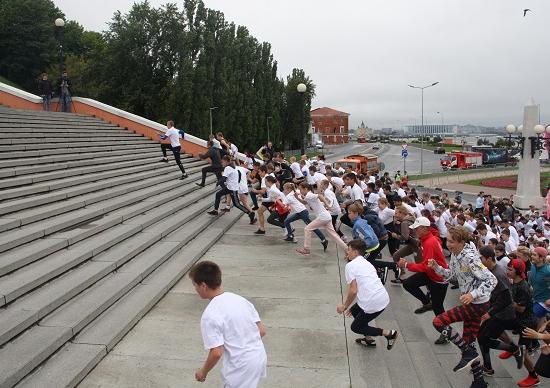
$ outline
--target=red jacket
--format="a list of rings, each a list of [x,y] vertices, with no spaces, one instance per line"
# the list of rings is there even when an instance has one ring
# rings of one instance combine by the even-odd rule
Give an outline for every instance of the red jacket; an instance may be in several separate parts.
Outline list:
[[[423,261],[419,263],[408,263],[407,268],[408,269],[413,272],[424,272],[428,276],[430,280],[441,283],[445,281],[443,278],[434,272],[428,265],[428,260],[433,259],[443,268],[448,268],[448,265],[445,259],[440,241],[441,240],[431,233],[429,233],[420,238],[421,242],[422,254]]]

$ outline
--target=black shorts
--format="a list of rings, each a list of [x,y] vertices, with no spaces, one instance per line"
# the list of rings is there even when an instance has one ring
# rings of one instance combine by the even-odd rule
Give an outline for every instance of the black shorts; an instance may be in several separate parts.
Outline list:
[[[269,209],[270,208],[274,205],[274,202],[261,202],[261,204],[265,207]]]

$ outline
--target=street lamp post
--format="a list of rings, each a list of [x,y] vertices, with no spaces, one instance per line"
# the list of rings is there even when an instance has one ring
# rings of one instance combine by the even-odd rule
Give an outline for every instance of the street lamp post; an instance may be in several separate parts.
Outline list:
[[[301,83],[297,85],[297,90],[301,97],[301,127],[302,131],[301,132],[302,136],[301,149],[301,153],[303,156],[306,152],[306,134],[304,114],[305,106],[305,93],[307,89],[306,85],[303,83]]]
[[[57,27],[59,44],[59,73],[60,79],[62,79],[63,73],[64,52],[63,51],[64,30],[63,28],[65,24],[65,21],[61,18],[57,18],[55,21],[55,26]]]
[[[266,118],[267,124],[267,140],[269,143],[270,139],[270,133],[269,120],[273,118],[272,117],[268,117]]]
[[[423,172],[423,163],[424,141],[424,103],[423,101],[424,89],[437,85],[440,82],[435,82],[431,84],[423,87],[421,87],[412,85],[408,85],[410,88],[419,89],[421,90],[421,143],[420,164],[420,173],[422,176]]]
[[[213,133],[213,126],[212,111],[218,109],[218,107],[210,107],[209,110],[210,126],[210,135],[214,134]]]

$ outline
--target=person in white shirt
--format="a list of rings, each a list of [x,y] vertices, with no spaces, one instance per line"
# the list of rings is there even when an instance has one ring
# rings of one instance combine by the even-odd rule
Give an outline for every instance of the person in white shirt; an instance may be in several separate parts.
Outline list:
[[[296,157],[293,156],[289,158],[290,164],[290,168],[293,172],[294,176],[293,182],[296,183],[302,182],[304,178],[304,174],[303,174],[299,163],[297,162]]]
[[[285,219],[284,224],[287,230],[287,236],[284,241],[291,242],[296,242],[294,235],[294,230],[291,226],[292,222],[296,221],[300,219],[307,225],[311,222],[308,211],[302,202],[296,198],[297,193],[296,190],[296,186],[292,183],[288,182],[283,185],[283,192],[285,196],[284,203],[290,210],[291,214]],[[324,250],[325,252],[328,246],[328,242],[320,230],[316,228],[313,232],[318,236],[321,241]]]
[[[378,203],[378,207],[377,212],[380,219],[385,227],[389,227],[389,230],[393,230],[393,226],[394,218],[395,211],[389,207],[389,201],[385,198],[379,198]]]
[[[509,229],[503,229],[501,232],[500,236],[502,241],[504,242],[506,254],[510,254],[512,252],[516,251],[516,250],[518,246],[515,242],[511,237],[511,234]]]
[[[342,241],[333,227],[331,215],[325,206],[329,207],[331,205],[322,194],[315,194],[310,191],[310,187],[305,181],[299,185],[300,195],[296,197],[305,205],[307,204],[313,211],[316,217],[310,224],[306,225],[304,232],[304,247],[296,250],[299,253],[306,255],[310,254],[311,234],[315,229],[325,229],[326,233],[335,241],[337,245],[346,250],[347,245]]]
[[[502,219],[500,223],[501,228],[509,230],[511,239],[513,240],[516,246],[519,245],[519,235],[517,231],[514,226],[511,225],[508,219]]]
[[[239,172],[227,154],[221,159],[222,166],[224,169],[222,175],[223,185],[222,190],[216,191],[215,197],[214,210],[207,212],[208,214],[217,216],[221,198],[226,195],[230,195],[233,205],[240,210],[249,216],[251,225],[255,222],[255,217],[254,212],[247,209],[240,203],[238,198],[239,184]]]
[[[317,155],[317,164],[319,172],[324,175],[325,173],[326,175],[326,170],[325,159],[324,155]]]
[[[318,185],[318,193],[322,193],[328,201],[329,203],[328,209],[331,215],[332,220],[332,224],[335,230],[338,230],[336,224],[339,217],[341,213],[341,208],[337,199],[336,194],[330,189],[330,185],[329,180],[325,179],[320,181]]]
[[[359,186],[357,180],[355,173],[348,173],[344,175],[345,189],[350,198],[341,205],[345,209],[356,201],[361,201],[362,205],[365,206],[365,197],[363,192]],[[347,213],[343,215],[340,219],[342,223],[352,228],[353,225]]]
[[[233,142],[228,139],[226,139],[226,141],[228,145],[228,151],[230,156],[234,159],[237,157],[238,149],[238,148]]]
[[[239,199],[245,208],[251,212],[253,211],[248,201],[248,197],[249,191],[248,186],[247,175],[250,171],[242,165],[236,167],[240,175],[238,194]]]
[[[221,270],[216,263],[209,261],[202,261],[194,266],[189,274],[196,292],[201,298],[211,300],[201,316],[201,332],[205,349],[209,352],[206,360],[201,368],[196,371],[195,376],[197,381],[204,382],[208,374],[216,365],[223,356],[223,363],[221,374],[224,387],[229,388],[256,388],[261,378],[266,378],[267,356],[262,339],[266,334],[266,329],[252,303],[240,296],[223,290],[222,283]]]
[[[313,186],[317,187],[318,183],[321,181],[326,179],[326,176],[319,172],[317,172],[317,170],[315,166],[310,166],[309,168],[308,183]]]
[[[402,189],[401,185],[396,182],[396,190],[399,197],[403,198],[407,196],[407,194],[403,188]]]
[[[490,230],[487,226],[486,224],[482,223],[478,225],[477,224],[476,230],[480,235],[483,243],[484,245],[488,245],[490,239],[493,238],[497,238],[497,235]]]
[[[339,173],[344,173],[345,171],[345,170],[341,165],[340,163],[335,163],[334,166],[334,170],[335,170]]]
[[[458,214],[456,217],[457,226],[461,226],[463,227],[471,233],[473,233],[476,229],[476,228],[466,221],[466,216],[465,218],[464,214]]]
[[[277,226],[284,229],[285,227],[284,222],[289,212],[284,203],[285,195],[277,188],[276,183],[277,181],[275,177],[271,176],[266,176],[265,180],[267,188],[268,188],[266,201],[274,204],[271,208],[272,211],[267,220],[268,223],[272,225]]]
[[[358,343],[367,346],[375,346],[375,341],[373,337],[380,336],[384,336],[387,341],[387,350],[393,349],[398,333],[396,330],[383,329],[369,325],[371,321],[379,316],[389,304],[390,301],[389,296],[380,279],[374,266],[363,257],[367,248],[363,239],[349,241],[346,253],[346,258],[348,262],[345,267],[345,276],[347,284],[349,285],[346,297],[342,304],[338,305],[336,309],[337,313],[348,316],[353,316],[354,320],[351,324],[351,330],[356,333],[364,336],[355,340]]]
[[[181,149],[180,138],[182,138],[180,132],[174,126],[174,122],[170,120],[167,123],[167,128],[164,134],[160,135],[159,136],[161,140],[168,140],[170,144],[161,143],[161,148],[163,156],[162,162],[168,162],[166,149],[169,148],[172,152],[177,165],[182,173],[182,180],[188,177],[188,175],[185,170],[181,161],[180,153]]]

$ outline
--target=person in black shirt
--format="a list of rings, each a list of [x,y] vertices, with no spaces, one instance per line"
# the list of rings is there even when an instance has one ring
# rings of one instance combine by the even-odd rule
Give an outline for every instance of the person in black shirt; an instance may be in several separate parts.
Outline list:
[[[497,284],[491,293],[489,310],[481,318],[481,324],[478,339],[483,359],[484,374],[490,376],[495,374],[492,368],[490,356],[490,349],[498,349],[507,351],[513,354],[516,360],[518,369],[521,369],[523,365],[523,346],[512,343],[506,343],[498,339],[505,330],[514,330],[521,333],[522,328],[517,319],[513,305],[512,296],[510,289],[510,283],[505,272],[501,266],[498,266],[495,257],[495,252],[487,246],[483,246],[479,251],[482,264],[486,266],[493,274],[497,279]]]
[[[53,89],[52,84],[48,77],[47,73],[43,73],[38,85],[39,94],[43,100],[43,109],[46,111],[50,111],[51,100],[53,93]]]
[[[71,81],[68,76],[67,70],[63,70],[61,78],[59,78],[56,85],[59,89],[59,102],[61,105],[61,112],[71,112],[71,90],[72,86]]]
[[[206,159],[210,158],[211,162],[209,166],[202,168],[202,178],[201,183],[196,183],[196,185],[203,187],[205,186],[206,175],[208,172],[212,172],[216,175],[218,182],[222,176],[223,166],[222,168],[220,153],[218,149],[214,147],[212,141],[209,141],[208,144],[209,150],[204,154],[200,154],[198,155],[200,159]]]

